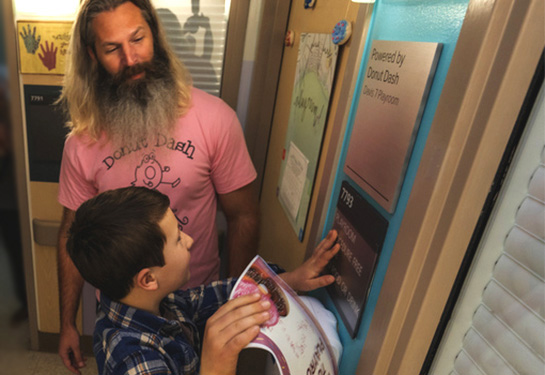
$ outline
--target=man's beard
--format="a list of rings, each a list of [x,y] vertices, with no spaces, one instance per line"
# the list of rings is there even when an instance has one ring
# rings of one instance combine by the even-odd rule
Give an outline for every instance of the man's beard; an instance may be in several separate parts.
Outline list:
[[[176,87],[174,75],[165,58],[158,57],[157,53],[151,62],[138,64],[130,67],[126,67],[115,75],[109,74],[99,63],[95,87],[99,113],[99,120],[105,128],[110,139],[116,147],[123,146],[133,146],[144,139],[153,139],[159,134],[168,134],[177,120],[178,106]],[[131,77],[143,72],[143,77],[133,80]]]

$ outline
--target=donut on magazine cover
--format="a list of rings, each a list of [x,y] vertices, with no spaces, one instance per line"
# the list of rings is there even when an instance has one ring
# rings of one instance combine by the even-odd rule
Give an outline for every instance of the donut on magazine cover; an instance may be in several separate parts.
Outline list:
[[[238,286],[232,297],[233,298],[258,292],[261,296],[261,300],[266,300],[270,302],[271,306],[269,310],[270,317],[263,325],[266,327],[271,327],[277,324],[280,317],[286,317],[289,313],[289,306],[288,301],[281,288],[268,276],[261,272],[262,271],[253,264],[239,282]]]

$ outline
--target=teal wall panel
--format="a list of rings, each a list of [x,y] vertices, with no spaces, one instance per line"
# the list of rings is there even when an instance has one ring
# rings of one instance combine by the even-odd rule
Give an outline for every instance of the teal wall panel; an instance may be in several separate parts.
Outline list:
[[[412,187],[450,64],[468,5],[469,0],[378,0],[375,4],[355,92],[348,120],[333,191],[330,198],[324,234],[331,228],[342,181],[346,180],[388,220],[389,225],[387,234],[377,266],[376,271],[357,336],[353,340],[349,335],[329,296],[323,290],[314,294],[323,301],[327,308],[336,313],[339,323],[339,332],[344,349],[340,364],[340,375],[353,374],[356,369],[378,298],[380,291]],[[396,209],[391,215],[383,209],[348,177],[344,174],[343,169],[354,119],[357,109],[370,47],[373,40],[386,40],[443,43],[443,48],[415,142],[402,187]]]

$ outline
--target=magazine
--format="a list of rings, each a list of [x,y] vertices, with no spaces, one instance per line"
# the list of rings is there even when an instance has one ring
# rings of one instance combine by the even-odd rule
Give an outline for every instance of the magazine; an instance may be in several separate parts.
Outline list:
[[[258,348],[268,351],[274,358],[281,375],[297,375],[301,374],[316,375],[338,375],[338,370],[334,355],[326,336],[313,315],[293,290],[274,272],[260,256],[256,256],[247,267],[235,285],[230,297],[232,299],[240,296],[259,292],[264,300],[271,301],[270,318],[262,326],[259,334],[246,348]]]

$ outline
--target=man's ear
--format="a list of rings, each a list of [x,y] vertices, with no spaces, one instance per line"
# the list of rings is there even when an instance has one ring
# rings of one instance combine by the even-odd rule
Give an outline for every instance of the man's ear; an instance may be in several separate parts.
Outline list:
[[[134,283],[134,287],[139,288],[143,290],[150,291],[157,290],[159,285],[157,279],[155,275],[150,268],[145,268],[137,272],[139,273],[135,276]]]
[[[89,55],[94,62],[97,62],[97,58],[94,50],[91,46],[87,46],[87,51]]]

